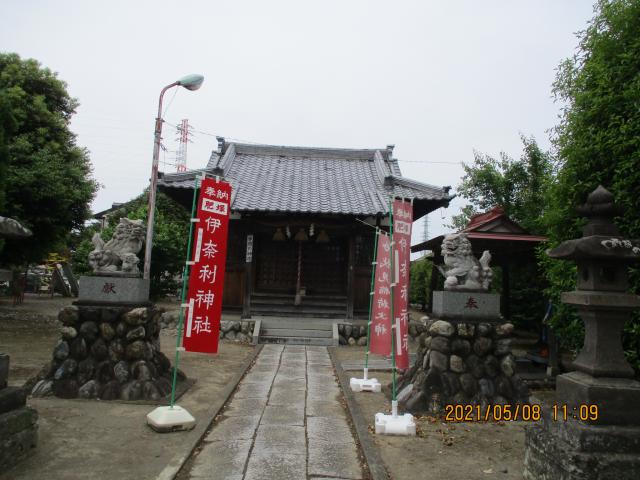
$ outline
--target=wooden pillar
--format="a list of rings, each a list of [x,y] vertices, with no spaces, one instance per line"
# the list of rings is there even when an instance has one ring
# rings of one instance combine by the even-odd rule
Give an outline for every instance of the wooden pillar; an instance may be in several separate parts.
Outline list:
[[[355,291],[354,293],[355,283],[354,279],[355,273],[355,234],[353,231],[349,233],[349,240],[348,244],[349,248],[348,255],[347,287],[347,303],[346,318],[352,319],[354,315],[354,303]]]
[[[253,290],[253,266],[255,254],[254,249],[254,234],[248,233],[245,237],[246,252],[244,270],[244,289],[242,313],[242,318],[251,318],[251,297]]]

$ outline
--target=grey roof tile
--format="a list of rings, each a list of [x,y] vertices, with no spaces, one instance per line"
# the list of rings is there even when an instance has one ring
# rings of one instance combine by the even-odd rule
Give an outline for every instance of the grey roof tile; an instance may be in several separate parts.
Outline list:
[[[289,147],[230,143],[221,159],[214,155],[205,169],[194,171],[164,175],[159,181],[159,186],[164,189],[179,188],[193,188],[195,174],[204,171],[211,174],[216,166],[221,169],[225,178],[231,182],[236,193],[232,207],[235,211],[256,211],[326,213],[360,215],[373,215],[388,212],[388,199],[392,196],[447,202],[451,197],[446,189],[403,178],[396,159],[389,160],[390,152],[384,149],[360,150]],[[379,156],[375,159],[376,151]]]

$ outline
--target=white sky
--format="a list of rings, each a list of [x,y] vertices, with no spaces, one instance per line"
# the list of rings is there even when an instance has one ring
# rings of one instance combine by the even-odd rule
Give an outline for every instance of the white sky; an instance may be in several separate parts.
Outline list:
[[[593,11],[591,0],[333,1],[138,1],[4,0],[0,17],[0,50],[39,60],[66,81],[70,92],[81,104],[72,124],[80,145],[89,148],[96,178],[103,186],[92,205],[95,212],[138,195],[147,184],[151,165],[154,120],[161,88],[188,73],[202,73],[206,79],[200,91],[170,90],[165,97],[167,123],[176,124],[186,117],[195,130],[259,143],[331,147],[380,148],[393,143],[404,176],[436,185],[457,185],[463,172],[459,162],[472,162],[474,149],[496,156],[502,150],[517,158],[522,150],[518,132],[535,136],[542,148],[549,148],[547,130],[556,124],[559,106],[551,99],[551,87],[559,61],[573,54],[577,42],[574,33],[584,28]],[[216,145],[215,136],[196,134],[188,148],[188,168],[202,168]],[[455,201],[450,208],[429,214],[431,237],[445,232],[450,215],[457,213],[462,202]],[[175,131],[166,123],[163,134],[167,148],[175,151]],[[422,236],[422,222],[414,223],[414,243]],[[161,170],[175,171],[175,167],[161,165]]]

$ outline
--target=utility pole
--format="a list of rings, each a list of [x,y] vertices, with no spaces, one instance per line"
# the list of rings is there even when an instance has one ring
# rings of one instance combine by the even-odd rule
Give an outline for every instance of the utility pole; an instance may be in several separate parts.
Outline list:
[[[186,165],[187,163],[187,144],[191,142],[190,138],[189,138],[191,134],[192,136],[191,127],[188,123],[188,119],[183,119],[180,124],[177,128],[177,136],[176,140],[179,142],[178,149],[176,153],[176,166],[177,172],[185,172],[187,169]]]

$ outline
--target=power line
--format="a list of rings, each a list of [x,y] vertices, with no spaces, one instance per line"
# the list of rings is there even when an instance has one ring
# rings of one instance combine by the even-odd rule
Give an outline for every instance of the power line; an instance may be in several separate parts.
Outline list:
[[[213,133],[195,129],[191,130],[194,133],[208,136],[213,137],[223,137],[228,140],[255,145],[270,145],[264,143],[241,139],[220,134]],[[439,164],[461,165],[463,162],[447,161],[440,161],[418,160],[405,160],[395,159],[399,162],[406,163]],[[169,122],[165,120],[163,121],[172,127],[180,129],[180,127]]]
[[[162,117],[164,117],[164,116],[173,102],[176,96],[178,91],[180,90],[179,88],[175,88],[172,96],[169,102],[162,113]]]

